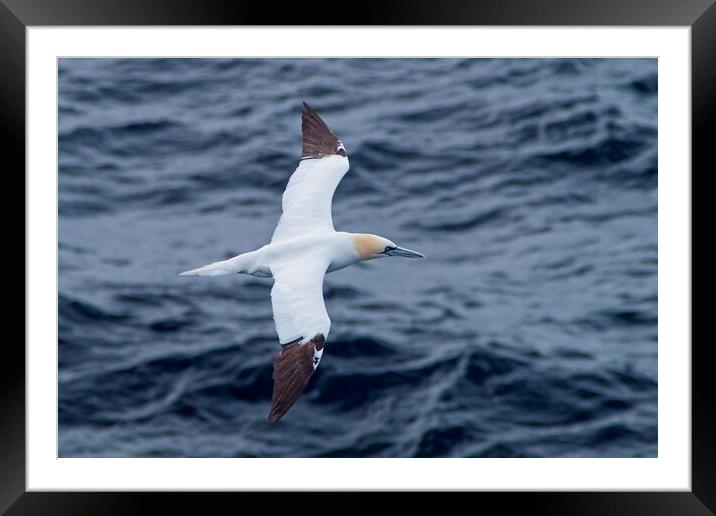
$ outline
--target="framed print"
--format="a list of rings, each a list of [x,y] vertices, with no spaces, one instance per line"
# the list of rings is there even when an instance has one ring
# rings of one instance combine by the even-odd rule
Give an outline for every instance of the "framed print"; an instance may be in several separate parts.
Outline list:
[[[8,346],[13,367],[4,378],[1,506],[11,514],[141,513],[148,498],[172,505],[174,491],[230,491],[234,497],[253,491],[457,491],[495,498],[507,508],[547,513],[706,514],[714,510],[713,402],[703,343],[691,336],[691,168],[704,166],[713,116],[715,7],[709,2],[665,2],[657,9],[638,1],[612,4],[545,2],[471,6],[357,6],[348,23],[318,20],[294,6],[275,14],[254,4],[105,5],[86,2],[2,2],[1,14],[4,132],[26,193],[25,345]],[[341,495],[354,513],[368,508],[372,493]],[[192,502],[202,511],[219,499],[204,493]]]

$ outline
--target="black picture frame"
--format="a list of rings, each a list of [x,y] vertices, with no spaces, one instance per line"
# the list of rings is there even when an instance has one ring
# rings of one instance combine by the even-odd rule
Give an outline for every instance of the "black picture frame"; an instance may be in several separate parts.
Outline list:
[[[24,192],[25,148],[25,31],[28,26],[147,25],[524,25],[691,26],[692,118],[692,171],[713,172],[707,161],[716,123],[716,11],[714,0],[499,0],[430,2],[426,0],[363,2],[348,5],[288,3],[276,5],[263,2],[200,0],[0,0],[0,129],[4,146],[5,180],[14,179],[13,198]],[[280,510],[274,494],[224,493],[133,493],[25,492],[25,360],[24,339],[5,340],[0,383],[0,511],[10,515],[39,514],[130,514],[155,513],[154,504],[161,503],[162,513],[183,512],[212,514],[225,504],[239,511],[238,503],[255,503],[255,497],[271,497],[272,512]],[[708,353],[711,342],[692,339],[692,490],[688,492],[598,492],[569,493],[553,492],[455,494],[457,503],[465,502],[475,509],[476,503],[497,502],[501,512],[528,512],[534,514],[713,514],[716,510],[716,406],[714,383]],[[295,507],[297,502],[313,512],[322,510],[341,513],[362,513],[383,503],[378,493],[322,494],[321,503],[305,502],[305,494],[291,496],[281,502]],[[413,495],[402,500],[402,513],[413,505],[426,508],[424,494]],[[12,262],[17,263],[17,252],[25,238],[24,232],[18,239],[6,239],[13,251]],[[6,312],[25,310],[23,303],[12,297]],[[7,204],[7,220],[14,221],[20,208]],[[6,319],[19,326],[20,316]]]

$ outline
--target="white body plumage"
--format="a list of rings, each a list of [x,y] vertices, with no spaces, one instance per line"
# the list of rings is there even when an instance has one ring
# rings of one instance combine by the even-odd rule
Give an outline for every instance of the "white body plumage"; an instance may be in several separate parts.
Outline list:
[[[332,197],[338,184],[349,168],[348,159],[343,156],[334,155],[319,159],[303,159],[290,179],[283,196],[283,213],[275,230],[271,242],[257,250],[186,272],[181,274],[214,276],[232,273],[244,273],[262,277],[273,277],[275,282],[271,293],[275,323],[280,342],[284,344],[299,339],[309,339],[319,333],[327,337],[330,329],[330,321],[323,301],[322,286],[325,273],[340,269],[361,260],[358,249],[354,244],[355,236],[344,232],[336,232],[333,226],[331,212]]]

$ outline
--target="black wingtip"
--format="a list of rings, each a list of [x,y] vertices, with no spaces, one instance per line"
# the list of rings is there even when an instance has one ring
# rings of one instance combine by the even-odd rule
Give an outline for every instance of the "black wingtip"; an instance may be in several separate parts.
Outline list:
[[[268,422],[272,423],[278,420],[292,407],[307,385],[320,361],[320,354],[316,355],[316,351],[321,353],[325,345],[325,339],[323,334],[318,333],[311,340],[303,342],[299,339],[285,344],[273,359],[273,384],[272,403],[267,418]]]
[[[302,159],[311,158],[320,158],[326,156],[335,155],[346,156],[345,148],[338,138],[319,115],[310,106],[307,102],[302,101],[303,106],[302,121]]]
[[[327,126],[315,110],[306,102],[302,101],[303,110],[302,111],[302,117],[317,118],[323,124]]]
[[[303,109],[302,112],[302,117],[307,117],[305,116],[318,118],[322,122],[325,124],[318,114],[317,113],[307,102],[303,101],[302,102]]]

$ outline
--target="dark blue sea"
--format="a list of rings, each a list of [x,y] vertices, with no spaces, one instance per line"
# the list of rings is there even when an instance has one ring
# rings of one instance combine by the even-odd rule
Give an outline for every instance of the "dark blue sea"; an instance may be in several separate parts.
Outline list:
[[[59,62],[59,449],[60,457],[651,457],[657,456],[657,65],[656,59],[64,59]],[[272,281],[248,276],[178,277],[176,273],[266,245],[280,214],[282,191],[300,156],[300,101],[307,100],[343,140],[352,166],[333,198],[336,229],[379,234],[426,255],[426,260],[384,259],[348,268],[326,276],[324,291],[332,326],[321,364],[303,396],[277,424],[266,423],[272,388],[272,358],[279,348],[269,298]]]

